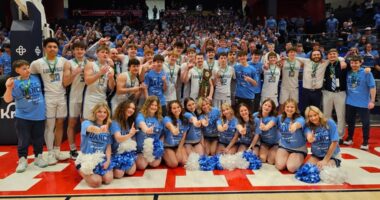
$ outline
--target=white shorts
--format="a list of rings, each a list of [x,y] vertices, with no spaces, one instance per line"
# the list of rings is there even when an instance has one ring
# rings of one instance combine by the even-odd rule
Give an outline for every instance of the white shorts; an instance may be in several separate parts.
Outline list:
[[[278,106],[278,97],[271,97],[261,96],[260,106],[261,106],[263,102],[267,99],[269,99],[273,100],[277,108]]]
[[[81,116],[82,107],[82,103],[70,102],[69,105],[69,117],[72,118],[77,118]]]
[[[64,94],[63,96],[57,97],[53,97],[45,96],[46,108],[46,117],[49,118],[66,118],[67,116],[67,107],[66,98]]]
[[[298,103],[299,101],[299,92],[298,88],[292,88],[294,89],[288,88],[281,88],[280,95],[280,104],[284,104],[286,100],[289,100],[287,99],[291,98],[297,101]]]

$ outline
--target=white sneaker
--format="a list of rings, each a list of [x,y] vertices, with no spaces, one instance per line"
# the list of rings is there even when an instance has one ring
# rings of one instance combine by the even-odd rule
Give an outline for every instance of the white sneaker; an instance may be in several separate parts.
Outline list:
[[[70,158],[70,155],[69,154],[65,154],[63,153],[59,150],[54,150],[54,154],[56,159],[60,161],[66,160]]]
[[[366,145],[362,145],[361,144],[360,149],[368,151],[369,149],[369,145],[368,144]]]
[[[54,165],[58,162],[55,156],[54,152],[50,151],[49,153],[48,151],[47,161],[48,165]]]
[[[21,173],[25,171],[27,167],[28,164],[26,159],[25,157],[21,157],[18,162],[18,167],[17,165],[16,171],[17,173]]]
[[[352,145],[353,143],[353,141],[351,140],[347,140],[343,142],[343,144],[348,145]]]
[[[42,156],[42,154],[40,154],[35,158],[34,163],[34,165],[39,166],[37,167],[44,168],[48,166],[48,165],[47,161],[44,160]]]

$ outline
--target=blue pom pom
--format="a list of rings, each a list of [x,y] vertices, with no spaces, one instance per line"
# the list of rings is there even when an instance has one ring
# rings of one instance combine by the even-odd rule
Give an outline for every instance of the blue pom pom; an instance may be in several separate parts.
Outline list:
[[[299,180],[308,183],[316,183],[320,182],[319,170],[317,166],[313,164],[310,163],[306,163],[296,172],[295,177]]]
[[[262,165],[262,164],[261,160],[251,151],[244,151],[243,154],[243,158],[247,160],[249,163],[249,167],[247,168],[253,170],[260,169]]]
[[[213,162],[215,162],[215,169],[218,170],[223,170],[223,167],[220,162],[220,158],[221,154],[217,154],[213,156],[212,155]]]
[[[136,151],[131,151],[133,152],[126,152],[122,154],[116,154],[112,156],[111,160],[113,164],[114,168],[115,169],[119,169],[125,171],[129,170],[134,164],[137,157]]]
[[[104,161],[100,163],[95,167],[93,171],[95,175],[96,174],[97,174],[101,176],[104,176],[106,173],[114,168],[114,165],[112,161],[110,163],[108,168],[107,169],[103,169],[103,165],[106,161],[105,159]]]
[[[210,171],[214,170],[217,162],[215,158],[206,156],[204,155],[203,155],[199,158],[199,162],[200,168],[202,171]]]
[[[154,140],[153,145],[154,146],[153,151],[153,156],[156,158],[154,159],[159,159],[163,156],[164,150],[164,146],[162,141],[160,140]]]

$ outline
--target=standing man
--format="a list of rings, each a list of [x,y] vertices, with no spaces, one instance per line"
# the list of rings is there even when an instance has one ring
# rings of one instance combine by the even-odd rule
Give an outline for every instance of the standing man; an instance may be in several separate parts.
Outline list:
[[[348,136],[344,144],[349,145],[353,144],[353,136],[355,128],[356,114],[357,113],[359,114],[362,125],[362,131],[363,139],[362,144],[360,148],[364,150],[369,150],[368,140],[369,141],[370,126],[370,122],[369,118],[370,114],[370,109],[373,109],[374,107],[376,92],[375,81],[372,73],[366,73],[362,67],[361,69],[362,62],[362,58],[359,56],[353,56],[350,62],[351,70],[347,76],[347,88],[346,111],[346,121],[348,125]]]
[[[88,63],[84,55],[86,51],[86,45],[82,42],[74,43],[72,47],[74,55],[74,58],[64,64],[63,83],[64,87],[71,85],[69,96],[69,117],[67,131],[68,139],[70,147],[70,157],[75,160],[78,155],[75,143],[75,128],[78,120],[81,116],[81,112],[83,96],[83,91],[85,86],[84,79],[84,66]]]
[[[347,73],[346,69],[342,69],[340,63],[338,59],[338,53],[337,49],[330,49],[327,54],[328,62],[327,67],[325,71],[324,78],[323,91],[323,112],[327,118],[332,118],[332,111],[334,107],[335,109],[337,117],[338,130],[340,141],[338,142],[342,143],[342,139],[344,134],[345,124],[345,111],[346,89],[346,79]]]
[[[46,117],[45,134],[44,132],[46,147],[47,145],[48,155],[47,161],[49,165],[55,165],[58,160],[66,160],[69,156],[61,153],[60,148],[62,140],[64,121],[67,115],[66,91],[63,85],[63,70],[66,59],[62,57],[57,57],[59,42],[54,38],[46,38],[43,42],[45,57],[36,60],[31,63],[31,70],[32,74],[40,74],[44,85],[46,108]]]

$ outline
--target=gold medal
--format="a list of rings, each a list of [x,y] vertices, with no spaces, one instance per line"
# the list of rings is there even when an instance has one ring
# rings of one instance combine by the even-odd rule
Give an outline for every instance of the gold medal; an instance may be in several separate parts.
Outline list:
[[[357,86],[357,84],[356,83],[352,83],[352,88],[356,88]]]
[[[25,99],[30,99],[32,97],[28,94],[26,94],[25,97]]]
[[[55,75],[56,74],[52,73],[50,74],[49,75],[50,79],[53,80],[55,79]]]
[[[295,76],[295,72],[293,71],[289,71],[289,77],[294,77]]]

